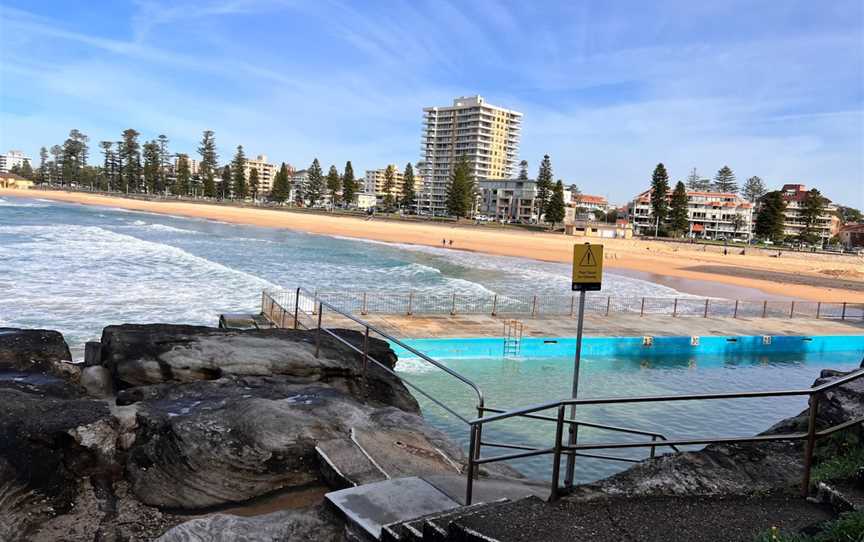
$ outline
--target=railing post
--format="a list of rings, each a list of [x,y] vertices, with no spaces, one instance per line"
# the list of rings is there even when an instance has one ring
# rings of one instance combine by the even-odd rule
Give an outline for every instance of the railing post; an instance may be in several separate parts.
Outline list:
[[[821,301],[819,302],[817,302],[816,319],[820,319],[821,313]]]
[[[284,329],[286,328],[284,320],[287,313],[288,312],[281,308],[281,305],[280,308],[281,312],[280,321],[280,328]]]
[[[843,302],[842,306],[841,319],[841,320],[845,320],[846,316],[846,314],[847,302]]]
[[[789,317],[790,319],[793,318],[795,305],[795,301],[792,301],[790,307],[790,313]]]
[[[466,494],[465,499],[466,505],[472,504],[473,482],[474,478],[476,443],[477,426],[472,424],[471,429],[469,443],[469,449],[467,471]]]
[[[709,300],[707,297],[705,301],[704,313],[703,318],[707,318],[708,316],[709,304]]]
[[[318,307],[318,314],[316,336],[316,343],[315,358],[319,358],[320,352],[321,336],[322,320],[323,306],[319,300]]]
[[[807,497],[809,494],[812,463],[815,448],[816,438],[816,426],[819,398],[819,394],[810,394],[807,439],[805,448],[804,469],[801,491],[803,497]]]
[[[363,368],[364,380],[367,376],[368,362],[369,340],[369,336],[370,330],[368,325],[366,325],[365,330],[363,348]]]
[[[677,311],[678,299],[676,298],[674,299],[673,312],[672,317],[676,317],[677,315]]]
[[[493,303],[491,315],[493,317],[497,315],[497,303],[498,295],[496,292],[493,297]]]
[[[455,316],[456,312],[456,293],[455,290],[452,296],[451,309],[450,314]]]
[[[413,291],[411,291],[410,293],[409,291],[409,296],[407,312],[407,316],[411,316],[412,315],[413,295]]]
[[[733,315],[733,319],[737,319],[738,310],[739,304],[739,300],[736,299],[734,309]]]
[[[296,290],[295,299],[294,322],[293,328],[297,331],[299,324],[298,318],[299,316],[299,307],[300,293],[301,289],[298,287]]]
[[[537,301],[537,296],[535,295],[534,294],[532,302],[532,306],[531,317],[535,317],[536,313]]]
[[[559,491],[560,465],[562,446],[561,440],[562,440],[565,411],[565,405],[561,404],[558,408],[558,413],[556,427],[556,433],[554,445],[552,472],[552,485],[550,493],[550,500],[553,501],[557,500]],[[569,452],[575,454],[575,449]]]
[[[364,290],[362,298],[362,302],[361,315],[366,315],[368,314],[367,309],[367,294]]]
[[[654,458],[656,454],[656,446],[652,445],[650,449],[650,458]],[[652,443],[656,442],[656,435],[652,435]]]
[[[611,304],[611,295],[609,296],[607,296],[607,302],[605,316],[609,316]]]
[[[768,302],[766,299],[763,303],[763,312],[762,317],[765,318],[766,318],[767,314],[767,308]]]
[[[576,297],[575,295],[571,295],[570,314],[570,318],[573,318],[574,314],[575,299]]]
[[[645,298],[643,295],[641,302],[640,317],[643,317],[644,315],[645,302]]]
[[[266,300],[267,296],[265,291],[262,291],[261,300],[261,312],[269,317],[271,312],[265,309]],[[271,309],[272,307],[272,302],[271,304]]]

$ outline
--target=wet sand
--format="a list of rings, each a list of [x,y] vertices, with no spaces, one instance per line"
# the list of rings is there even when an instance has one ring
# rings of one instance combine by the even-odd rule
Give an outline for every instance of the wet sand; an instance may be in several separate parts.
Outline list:
[[[864,284],[864,259],[850,257],[827,262],[805,253],[784,252],[782,258],[753,253],[741,255],[732,250],[728,255],[702,251],[698,245],[691,245],[639,240],[603,239],[608,269],[643,273],[653,281],[668,284],[675,278],[684,291],[721,297],[777,297],[835,302],[839,301],[864,302],[864,290],[857,285]],[[440,247],[443,239],[453,240],[453,249],[558,262],[571,262],[573,243],[584,242],[586,238],[557,234],[480,226],[374,219],[272,209],[173,201],[154,201],[57,191],[0,189],[0,195],[41,198],[90,205],[95,205],[268,227],[293,229],[310,233]],[[729,287],[746,289],[747,296],[724,295],[723,290]],[[715,292],[709,284],[718,284]]]

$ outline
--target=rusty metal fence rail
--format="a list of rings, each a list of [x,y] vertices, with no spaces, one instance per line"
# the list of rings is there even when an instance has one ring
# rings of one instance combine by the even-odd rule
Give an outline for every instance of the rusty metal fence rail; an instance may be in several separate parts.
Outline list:
[[[393,315],[464,315],[479,314],[532,317],[557,316],[574,317],[578,308],[577,295],[488,294],[484,295],[453,293],[448,294],[417,292],[394,293],[389,292],[314,292],[310,299],[301,299],[301,309],[314,314],[315,304],[312,299],[318,299],[345,313],[364,315],[372,314]],[[864,320],[864,303],[803,301],[745,300],[687,297],[623,297],[591,293],[586,298],[586,314],[605,316],[624,314],[644,316],[651,315],[667,315],[673,317],[772,318],[801,318],[851,320]],[[271,316],[265,305],[268,297],[282,307],[294,307],[295,290],[267,290],[262,300],[262,311]],[[273,320],[279,323],[280,314]]]

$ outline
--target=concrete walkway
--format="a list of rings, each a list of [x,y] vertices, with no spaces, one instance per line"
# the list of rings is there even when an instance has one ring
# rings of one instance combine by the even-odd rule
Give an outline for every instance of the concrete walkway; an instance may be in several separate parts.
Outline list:
[[[672,317],[668,315],[653,315],[617,314],[609,317],[588,314],[585,319],[585,336],[609,336],[632,337],[647,336],[794,335],[806,336],[819,335],[864,335],[864,320],[849,320],[801,318],[703,318],[695,316]],[[499,337],[503,335],[503,325],[507,318],[484,315],[455,315],[417,316],[369,314],[361,317],[372,324],[400,338]],[[575,337],[577,329],[576,319],[561,316],[518,319],[523,323],[523,336],[554,337]],[[357,328],[356,324],[345,318],[335,318],[325,312],[325,325],[329,327],[344,327]]]

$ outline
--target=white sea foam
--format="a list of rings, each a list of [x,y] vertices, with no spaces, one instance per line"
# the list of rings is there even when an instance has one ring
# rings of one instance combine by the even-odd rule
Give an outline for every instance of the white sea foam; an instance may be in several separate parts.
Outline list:
[[[201,233],[201,232],[193,230],[178,228],[172,226],[161,224],[150,224],[146,227],[151,230],[175,233],[181,233],[186,234],[197,235]]]

